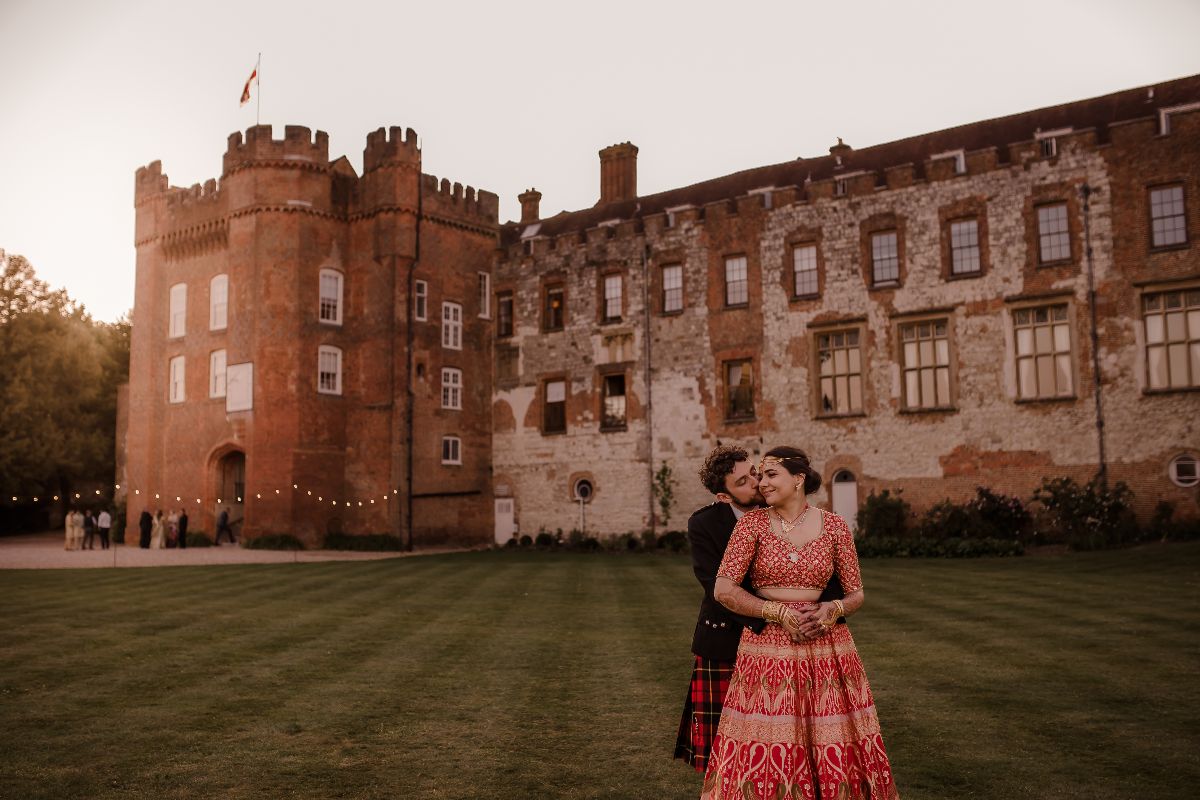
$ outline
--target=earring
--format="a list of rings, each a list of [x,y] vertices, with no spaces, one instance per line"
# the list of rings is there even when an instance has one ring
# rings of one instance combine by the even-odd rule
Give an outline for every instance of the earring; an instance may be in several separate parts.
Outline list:
[[[801,482],[796,482],[794,486],[795,491],[800,491],[801,487]]]

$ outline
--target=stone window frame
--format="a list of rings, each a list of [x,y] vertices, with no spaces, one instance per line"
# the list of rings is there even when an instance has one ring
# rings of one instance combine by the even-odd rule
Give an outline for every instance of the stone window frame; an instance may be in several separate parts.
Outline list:
[[[748,308],[750,303],[750,262],[747,252],[731,252],[721,256],[721,267],[722,307],[726,309],[735,309]],[[730,291],[729,270],[730,262],[741,258],[744,271],[745,299],[738,302],[730,302]]]
[[[462,442],[461,437],[454,435],[445,435],[441,437],[441,459],[440,463],[445,466],[460,466],[463,464],[462,457]]]
[[[889,291],[903,287],[907,278],[907,253],[906,218],[893,212],[886,212],[873,215],[860,222],[860,255],[864,282],[869,291]],[[874,236],[885,233],[896,233],[897,276],[895,280],[876,282],[874,278]]]
[[[443,349],[456,350],[462,350],[464,326],[463,304],[447,300],[442,302],[442,333],[441,340]]]
[[[511,288],[496,292],[496,338],[509,338],[514,335],[515,327],[515,293]],[[507,318],[503,309],[506,304],[508,308]],[[507,327],[504,326],[507,321]]]
[[[1189,295],[1200,291],[1200,283],[1192,279],[1179,282],[1149,284],[1139,287],[1137,294],[1137,305],[1140,327],[1141,359],[1143,363],[1141,378],[1143,382],[1141,394],[1148,395],[1176,394],[1200,391],[1200,375],[1192,375],[1190,385],[1182,386],[1170,386],[1170,366],[1168,357],[1168,385],[1164,387],[1153,387],[1151,380],[1150,336],[1147,318],[1147,300],[1152,296],[1164,296],[1178,293],[1183,295],[1180,311],[1184,316],[1183,323],[1184,328],[1185,364],[1191,369],[1190,357],[1192,348],[1200,346],[1200,339],[1193,338],[1190,331],[1192,319],[1188,310],[1195,307],[1189,303]],[[1164,346],[1169,346],[1168,330],[1164,319]]]
[[[1012,367],[1010,374],[1013,382],[1014,400],[1017,404],[1071,403],[1080,399],[1080,341],[1077,329],[1076,308],[1073,296],[1066,293],[1009,300],[1005,309],[1006,353],[1010,354]],[[1069,344],[1068,352],[1071,369],[1072,390],[1070,394],[1027,397],[1021,395],[1020,362],[1016,313],[1020,311],[1035,311],[1043,308],[1050,309],[1065,305]]]
[[[227,351],[223,348],[210,351],[209,391],[208,395],[210,399],[226,399],[227,391]]]
[[[721,360],[720,378],[722,389],[722,421],[727,424],[738,424],[757,421],[756,386],[759,382],[755,358],[748,356],[726,358]],[[732,405],[733,399],[731,389],[729,385],[729,370],[736,365],[748,365],[750,369],[750,413],[737,415],[732,413]]]
[[[227,273],[221,273],[212,277],[209,283],[209,306],[210,312],[209,331],[227,330],[228,326],[228,315],[229,277]]]
[[[441,402],[440,409],[461,411],[463,407],[462,400],[464,390],[463,371],[456,367],[448,367],[444,366],[441,370]]]
[[[904,414],[934,414],[958,411],[958,386],[956,333],[954,309],[948,308],[899,315],[892,319],[892,331],[895,343],[894,358],[900,373],[900,394],[899,411]],[[905,328],[910,326],[942,322],[946,324],[948,393],[948,405],[920,406],[909,405],[906,381],[908,366],[905,356],[906,344],[903,334]]]
[[[168,339],[182,338],[186,335],[187,283],[181,282],[172,285],[169,289],[168,318]]]
[[[619,324],[628,316],[626,312],[628,297],[626,286],[627,282],[624,270],[617,268],[607,268],[599,271],[597,277],[597,320],[600,325]],[[620,288],[619,309],[621,313],[615,316],[608,316],[608,296],[607,291],[609,278],[619,278]]]
[[[599,403],[598,414],[600,432],[620,432],[628,429],[629,370],[627,364],[607,365],[596,368],[599,385],[597,394]],[[607,379],[617,375],[622,376],[624,383],[624,405],[622,421],[619,425],[607,425],[606,405],[607,395]]]
[[[326,325],[342,326],[344,317],[344,296],[345,276],[342,271],[326,267],[319,270],[318,279],[318,323]],[[332,294],[327,293],[328,284],[326,279],[332,279],[334,290]]]
[[[424,280],[417,279],[414,285],[414,319],[417,321],[427,321],[428,317],[428,283]]]
[[[1188,221],[1188,196],[1186,182],[1182,179],[1158,182],[1147,186],[1145,194],[1147,229],[1147,239],[1149,251],[1153,253],[1183,249],[1189,248],[1191,242]],[[1153,192],[1176,187],[1180,189],[1183,206],[1182,218],[1183,224],[1183,241],[1169,244],[1155,245],[1154,237]]]
[[[566,434],[568,429],[567,418],[567,401],[569,393],[569,380],[564,372],[544,376],[540,379],[540,383],[538,396],[539,404],[540,431],[543,436],[562,435]],[[562,429],[549,429],[547,425],[547,418],[549,402],[547,398],[550,384],[559,382],[563,383],[562,418]]]
[[[568,304],[568,289],[564,279],[544,280],[541,289],[541,326],[542,332],[555,332],[565,330]],[[561,292],[561,307],[559,313],[559,324],[551,327],[549,301],[551,293],[556,290]]]
[[[814,419],[832,420],[863,417],[867,417],[869,404],[868,358],[866,352],[867,332],[867,321],[864,316],[849,319],[833,320],[819,325],[813,324],[808,325],[811,365],[811,399]],[[822,402],[820,363],[820,336],[856,332],[858,338],[860,387],[862,406],[857,410],[852,409],[842,412],[824,410]],[[847,377],[856,373],[847,371]],[[849,379],[846,388],[849,390]]]
[[[660,315],[667,316],[674,316],[682,314],[686,307],[686,272],[683,261],[672,261],[661,264],[656,271],[658,279],[657,284],[657,292],[659,311]],[[667,309],[666,284],[665,275],[667,269],[677,269],[679,273],[679,307],[674,309]]]
[[[985,198],[969,198],[941,207],[939,211],[941,266],[942,280],[947,281],[978,279],[988,274],[991,270],[987,205]],[[953,269],[953,249],[952,228],[953,224],[973,219],[976,223],[977,243],[979,254],[979,270],[972,272],[955,273]]]
[[[343,381],[344,361],[342,348],[331,345],[320,345],[318,349],[316,390],[319,394],[338,396],[343,394]],[[325,381],[325,375],[333,375],[333,385],[327,385]],[[332,371],[325,369],[328,363],[327,358],[332,358],[334,367]]]
[[[184,355],[177,355],[169,358],[168,379],[168,402],[172,404],[183,404],[186,400],[186,360]]]

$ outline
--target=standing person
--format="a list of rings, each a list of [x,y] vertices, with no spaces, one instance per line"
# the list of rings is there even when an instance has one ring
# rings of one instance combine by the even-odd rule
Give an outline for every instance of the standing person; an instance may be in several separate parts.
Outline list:
[[[158,509],[155,513],[152,522],[150,545],[150,549],[163,549],[165,546],[165,540],[166,530],[162,510]]]
[[[139,517],[139,533],[140,531],[139,546],[142,549],[149,549],[151,540],[153,523],[152,517],[149,511],[144,508]]]
[[[186,507],[181,507],[177,522],[178,532],[178,547],[185,550],[187,546],[188,518]]]
[[[74,526],[75,522],[74,517],[74,510],[70,509],[64,517],[64,526],[65,538],[64,549],[70,551],[74,549]]]
[[[806,497],[820,488],[821,479],[804,452],[788,446],[769,449],[758,468],[760,490],[769,508],[746,513],[736,525],[716,576],[714,597],[733,612],[769,621],[761,633],[744,629],[703,785],[701,800],[747,800],[751,798],[835,798],[842,800],[898,800],[899,796],[882,740],[872,694],[849,627],[835,622],[860,610],[865,598],[852,534],[841,516],[810,507]],[[847,593],[844,600],[819,601],[820,593],[836,571]],[[748,574],[758,597],[740,586]]]
[[[97,518],[97,528],[99,535],[102,550],[109,550],[110,542],[109,536],[112,522],[111,516],[106,508],[102,508]]]
[[[96,527],[96,521],[94,513],[90,508],[83,515],[83,520],[82,524],[84,533],[81,549],[94,549],[94,543]]]
[[[219,545],[221,542],[221,537],[223,533],[227,535],[231,543],[236,543],[233,536],[232,529],[229,522],[229,513],[227,507],[223,507],[218,517],[216,528],[216,539],[215,544]]]
[[[172,509],[166,518],[166,524],[167,532],[165,546],[170,547],[177,545],[178,535],[178,512]]]

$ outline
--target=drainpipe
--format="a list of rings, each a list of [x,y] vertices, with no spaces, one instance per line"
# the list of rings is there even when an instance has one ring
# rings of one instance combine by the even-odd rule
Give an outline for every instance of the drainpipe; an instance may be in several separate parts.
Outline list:
[[[408,291],[405,317],[406,321],[406,349],[407,399],[405,415],[406,434],[405,517],[406,550],[410,551],[414,550],[413,533],[413,454],[414,408],[415,398],[413,368],[413,346],[414,342],[413,309],[415,282],[415,270],[420,261],[421,251],[421,228],[423,209],[423,177],[420,167],[417,172],[417,208],[414,238],[414,257],[408,268]],[[426,315],[429,313],[427,296]]]
[[[654,436],[652,420],[652,356],[651,333],[650,278],[649,270],[650,248],[647,243],[643,248],[642,254],[643,282],[644,348],[646,399],[645,405],[646,427],[648,443],[648,461],[649,515],[651,531],[656,533],[657,529],[655,513],[655,494],[653,490],[655,470],[654,447]]]
[[[1083,205],[1085,249],[1088,283],[1088,296],[1090,316],[1090,331],[1093,371],[1095,386],[1094,390],[1096,426],[1098,441],[1099,467],[1096,477],[1102,489],[1107,491],[1107,472],[1102,395],[1102,380],[1099,353],[1099,343],[1097,297],[1094,272],[1093,251],[1090,235],[1090,197],[1095,191],[1086,182],[1080,189]]]

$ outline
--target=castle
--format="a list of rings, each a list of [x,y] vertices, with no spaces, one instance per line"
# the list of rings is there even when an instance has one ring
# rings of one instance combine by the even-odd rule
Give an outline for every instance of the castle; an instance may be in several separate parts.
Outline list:
[[[412,130],[369,134],[360,177],[344,157],[330,161],[326,134],[289,125],[281,141],[264,125],[230,136],[220,180],[186,189],[171,187],[158,162],[138,170],[135,183],[137,275],[129,393],[123,405],[121,475],[131,523],[143,508],[188,506],[205,530],[224,506],[251,536],[290,531],[313,544],[331,533],[392,533],[416,545],[503,542],[516,533],[578,528],[601,534],[682,526],[690,510],[710,500],[693,476],[716,442],[739,442],[755,452],[782,442],[805,447],[828,483],[816,500],[851,518],[869,491],[900,488],[916,507],[970,496],[978,484],[1025,497],[1047,477],[1123,479],[1135,490],[1141,516],[1166,499],[1184,516],[1200,515],[1200,255],[1192,244],[1200,225],[1200,75],[859,149],[839,140],[825,155],[748,170],[653,195],[637,194],[637,147],[627,142],[600,151],[600,201],[591,208],[542,219],[537,190],[521,193],[521,221],[499,224],[496,195],[425,176]],[[651,488],[664,463],[676,480],[666,518]]]

